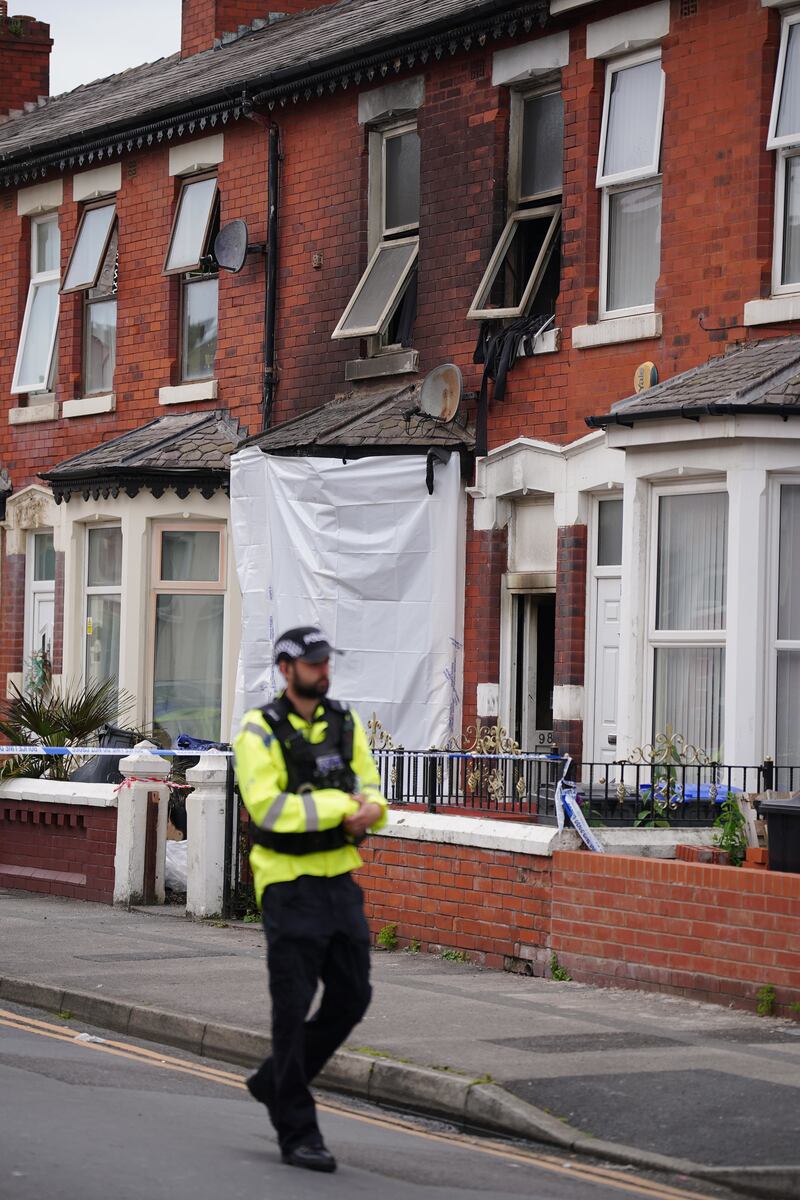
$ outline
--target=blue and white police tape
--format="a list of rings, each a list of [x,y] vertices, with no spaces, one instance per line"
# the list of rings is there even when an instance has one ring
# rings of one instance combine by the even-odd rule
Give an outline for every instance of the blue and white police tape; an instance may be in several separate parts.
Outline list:
[[[205,750],[177,750],[146,747],[86,747],[35,745],[0,746],[0,756],[31,756],[35,757],[50,756],[56,757],[75,756],[112,757],[119,758],[137,754],[150,754],[162,757],[187,757],[196,758],[201,755],[210,754],[232,757],[232,751],[224,751],[210,748]]]
[[[605,849],[590,828],[578,803],[576,787],[566,781],[566,775],[571,764],[571,758],[567,763],[563,774],[556,787],[555,802],[557,821],[559,831],[563,830],[565,821],[565,814],[585,845],[594,852],[604,853]]]

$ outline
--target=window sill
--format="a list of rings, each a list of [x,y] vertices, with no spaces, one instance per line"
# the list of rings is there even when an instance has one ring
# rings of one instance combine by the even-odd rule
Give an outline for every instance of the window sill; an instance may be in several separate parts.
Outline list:
[[[417,372],[419,360],[419,352],[414,349],[379,355],[372,358],[353,360],[345,365],[345,380],[354,381]]]
[[[10,425],[22,425],[59,419],[59,404],[54,400],[28,406],[13,408],[9,411],[8,420]]]
[[[754,300],[745,303],[743,322],[746,326],[767,324],[788,321],[800,320],[800,294],[787,294],[765,299]]]
[[[195,403],[210,400],[216,400],[218,395],[218,382],[215,378],[171,387],[163,387],[159,389],[159,404],[163,406],[177,404]]]
[[[555,353],[559,351],[561,347],[561,330],[557,328],[551,328],[546,330],[540,335],[534,336],[532,353],[529,356],[521,345],[518,357],[536,356],[542,354]]]
[[[62,416],[66,418],[73,418],[98,414],[113,412],[116,406],[115,394],[111,393],[64,401],[62,408]]]
[[[603,320],[591,325],[578,326],[572,329],[572,344],[574,349],[585,349],[601,346],[632,341],[659,338],[662,334],[662,313],[654,312]]]

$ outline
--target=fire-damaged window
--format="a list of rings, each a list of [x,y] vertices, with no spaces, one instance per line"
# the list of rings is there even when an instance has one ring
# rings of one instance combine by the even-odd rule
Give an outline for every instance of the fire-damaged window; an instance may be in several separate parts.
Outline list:
[[[800,291],[800,13],[796,12],[784,17],[767,146],[777,151],[777,165],[772,292],[776,294]]]
[[[83,324],[83,389],[85,395],[110,392],[112,388],[116,354],[117,294],[117,275],[118,271],[116,209],[112,202],[84,208],[61,290],[62,294],[82,292],[84,299]]]
[[[29,286],[13,377],[11,390],[14,394],[45,392],[50,388],[53,376],[58,324],[60,267],[60,235],[56,215],[37,217],[31,220],[31,261]]]
[[[660,153],[664,103],[664,76],[659,53],[650,51],[608,64],[596,184],[601,191],[602,216],[601,231],[600,316],[634,315],[654,309],[655,287],[660,269],[661,201]]]
[[[181,285],[180,306],[180,372],[182,381],[191,381],[213,376],[218,334],[218,270],[212,254],[214,240],[219,230],[219,202],[216,176],[191,177],[182,184],[164,268],[164,274],[180,276]]]
[[[369,338],[371,354],[410,345],[416,308],[416,267],[419,247],[420,141],[415,123],[405,123],[370,133],[370,179],[369,262],[333,334],[334,339]]]
[[[560,90],[552,87],[529,94],[512,92],[509,155],[508,218],[468,313],[474,319],[518,318],[527,315],[553,316],[560,285],[560,244],[563,141],[563,103]]]

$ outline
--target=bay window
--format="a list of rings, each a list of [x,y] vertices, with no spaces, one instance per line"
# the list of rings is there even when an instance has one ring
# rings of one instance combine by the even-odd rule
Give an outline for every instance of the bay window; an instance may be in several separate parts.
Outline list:
[[[152,716],[154,728],[172,740],[179,732],[189,732],[194,736],[214,740],[220,738],[225,594],[225,541],[222,527],[210,525],[183,525],[158,524],[154,529],[151,615],[153,635],[152,644]]]
[[[780,488],[777,638],[775,645],[777,660],[776,699],[776,764],[795,766],[800,762],[800,721],[797,698],[800,693],[800,484],[785,484]]]
[[[17,394],[47,392],[52,384],[58,326],[60,263],[60,236],[56,214],[31,219],[31,255],[30,280],[10,392]]]
[[[661,192],[660,161],[664,98],[664,78],[659,53],[650,51],[608,64],[607,70],[596,185],[601,191],[601,239],[600,316],[632,315],[653,310],[656,283],[660,270]]]
[[[87,530],[85,609],[85,645],[84,658],[86,683],[96,684],[119,678],[121,613],[122,533],[119,526],[95,526]]]
[[[728,496],[722,491],[706,490],[693,493],[665,493],[657,496],[654,585],[650,637],[653,659],[652,736],[671,731],[716,759],[722,756],[724,709]]]

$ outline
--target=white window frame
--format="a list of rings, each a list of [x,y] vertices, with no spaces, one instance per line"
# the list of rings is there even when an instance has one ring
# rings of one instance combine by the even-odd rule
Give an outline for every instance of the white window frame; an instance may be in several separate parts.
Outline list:
[[[468,319],[496,319],[521,316],[525,311],[540,282],[548,263],[561,221],[562,205],[558,204],[528,209],[520,209],[514,212],[507,222],[495,249],[467,314]],[[501,308],[486,308],[486,301],[504,262],[518,224],[533,219],[545,219],[549,214],[551,219],[542,247],[518,305]]]
[[[402,348],[385,340],[385,333],[402,299],[419,256],[419,223],[395,227],[386,227],[386,144],[392,138],[406,133],[418,131],[418,121],[406,119],[369,130],[368,235],[369,261],[331,335],[331,340],[369,338],[367,356],[372,359],[382,354],[395,352]],[[376,319],[370,324],[353,329],[347,328],[348,318],[365,287],[382,250],[388,247],[413,244],[416,248],[396,282],[389,299]]]
[[[785,253],[784,232],[786,169],[788,159],[800,155],[800,131],[778,137],[776,130],[785,70],[790,27],[800,22],[800,10],[783,16],[780,47],[774,85],[767,144],[767,149],[776,151],[776,170],[771,292],[774,296],[800,293],[800,280],[783,284],[782,279]]]
[[[161,595],[223,595],[223,652],[221,663],[220,719],[222,724],[225,718],[225,650],[228,620],[227,558],[228,550],[228,526],[222,521],[197,519],[181,520],[156,520],[151,523],[150,552],[150,584],[148,604],[148,623],[146,641],[146,697],[145,706],[148,724],[155,725],[154,705],[157,598]],[[161,574],[162,533],[167,532],[207,532],[219,533],[218,581],[186,581],[164,580]],[[216,736],[221,737],[221,728]]]
[[[89,291],[95,288],[99,279],[117,223],[116,202],[113,200],[109,202],[87,204],[83,209],[75,239],[64,275],[64,282],[59,293],[63,295]],[[112,208],[112,215],[95,264],[95,270],[92,277],[69,288],[66,285],[75,255],[79,249],[88,214],[93,211],[98,211],[105,208]]]
[[[665,74],[662,67],[657,122],[657,136],[654,141],[655,158],[643,167],[607,175],[603,172],[609,116],[612,78],[615,73],[651,61],[661,62],[661,49],[651,48],[611,61],[606,66],[605,87],[596,179],[596,186],[601,192],[599,309],[600,321],[655,312],[655,302],[612,309],[608,307],[608,293],[610,197],[624,191],[633,190],[661,182],[660,163],[665,95]]]
[[[767,149],[779,149],[783,147],[797,145],[800,141],[800,130],[791,134],[777,135],[777,126],[781,95],[782,94],[790,28],[800,21],[800,11],[796,11],[782,17],[781,38],[773,94],[767,142]]]
[[[82,603],[83,615],[81,646],[81,675],[85,686],[88,682],[87,653],[88,600],[90,596],[97,595],[120,596],[120,659],[122,652],[122,631],[124,627],[124,605],[122,583],[124,568],[125,542],[121,524],[113,521],[98,521],[85,525],[83,565],[83,599]],[[88,585],[90,533],[103,528],[119,529],[122,542],[120,565],[120,583],[116,585],[108,584]],[[117,682],[120,676],[120,660],[117,664]]]
[[[728,535],[726,547],[726,572],[729,568],[731,531],[730,510],[730,494],[724,480],[702,482],[694,481],[689,485],[666,485],[655,487],[651,491],[650,534],[647,599],[647,626],[645,720],[644,741],[649,742],[655,733],[653,726],[655,707],[655,653],[658,648],[704,647],[724,649],[727,687],[728,644],[727,611],[730,600],[729,578],[726,577],[726,627],[721,630],[662,630],[655,628],[658,597],[658,569],[660,501],[662,497],[719,493],[728,496]],[[723,705],[727,698],[723,695]]]
[[[47,223],[54,223],[58,229],[58,219],[56,213],[50,213],[30,219],[30,230],[31,252],[30,259],[31,269],[25,310],[19,339],[11,389],[11,394],[27,394],[48,391],[52,383],[55,350],[58,336],[60,300],[57,290],[56,297],[56,309],[51,336],[44,382],[28,381],[20,378],[33,304],[36,292],[41,285],[60,282],[60,265],[52,271],[34,272],[33,268],[36,262],[36,232],[39,225]]]
[[[764,706],[764,745],[769,748],[767,752],[777,759],[777,691],[778,655],[780,651],[800,651],[800,641],[778,640],[780,538],[781,494],[783,486],[800,486],[800,474],[778,476],[771,480],[768,505],[769,523],[769,537],[767,551],[768,577],[769,581],[768,596],[767,664],[766,677],[766,702]]]
[[[525,104],[530,100],[561,92],[560,82],[556,85],[552,83],[532,89],[512,91],[509,130],[509,158],[507,220],[467,312],[467,320],[489,320],[519,317],[523,315],[537,291],[548,262],[561,222],[563,190],[549,190],[522,196],[522,160],[524,141],[524,118]],[[544,216],[547,212],[553,215],[540,252],[518,305],[501,308],[487,308],[486,302],[504,261],[519,222]],[[540,203],[552,199],[551,206]]]
[[[37,536],[49,534],[53,538],[52,528],[42,527],[28,532],[26,542],[26,574],[24,624],[24,648],[23,661],[27,663],[32,654],[38,652],[39,648],[33,645],[33,623],[36,605],[36,596],[41,595],[55,597],[55,572],[52,580],[35,580],[35,540]],[[52,640],[49,650],[52,665]]]

